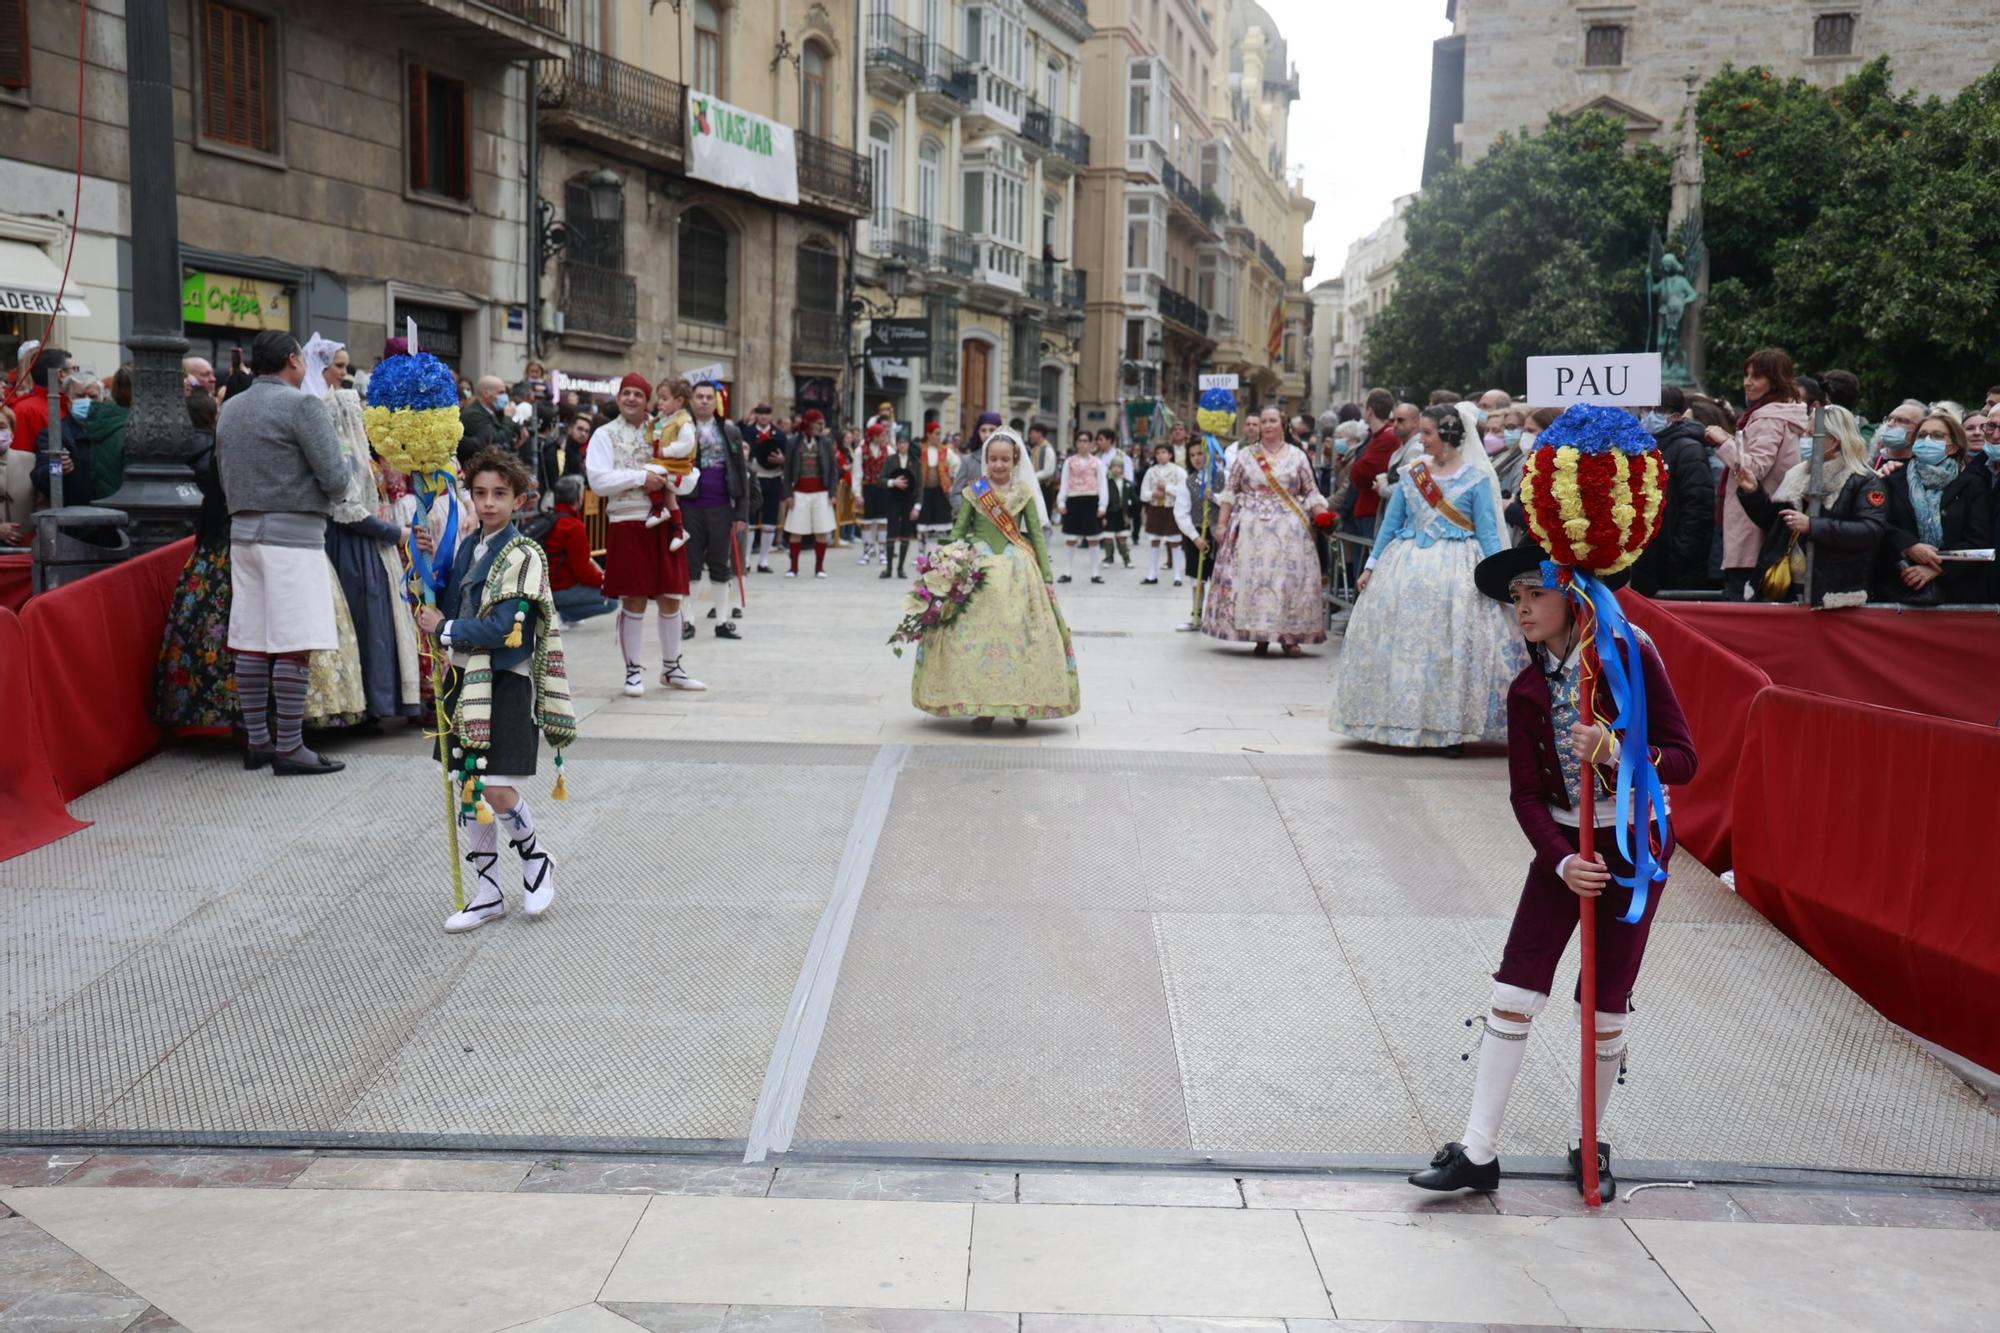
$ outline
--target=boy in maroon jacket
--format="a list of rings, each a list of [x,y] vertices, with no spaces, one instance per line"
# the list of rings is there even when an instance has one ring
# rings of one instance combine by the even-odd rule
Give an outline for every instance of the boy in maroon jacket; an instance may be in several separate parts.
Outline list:
[[[1574,610],[1564,591],[1543,586],[1543,551],[1526,545],[1501,552],[1479,564],[1474,575],[1482,593],[1513,606],[1533,660],[1511,685],[1508,701],[1511,802],[1534,855],[1494,984],[1479,1051],[1473,1100],[1462,1142],[1447,1143],[1409,1182],[1423,1189],[1492,1191],[1501,1177],[1495,1148],[1505,1107],[1524,1058],[1531,1022],[1547,1005],[1558,962],[1579,922],[1579,899],[1593,899],[1597,925],[1597,994],[1594,998],[1598,1123],[1602,1122],[1625,1052],[1630,998],[1664,885],[1654,885],[1638,922],[1624,923],[1633,892],[1613,881],[1613,873],[1631,877],[1632,867],[1618,853],[1614,802],[1610,797],[1621,753],[1619,737],[1579,714],[1580,634]],[[1670,787],[1693,778],[1697,762],[1688,728],[1656,649],[1643,641],[1650,753],[1661,782]],[[1578,808],[1586,761],[1599,784],[1597,854],[1588,862],[1579,855]],[[1608,1146],[1596,1143],[1603,1198],[1615,1197]],[[1571,1177],[1581,1183],[1581,1106],[1569,1155]]]

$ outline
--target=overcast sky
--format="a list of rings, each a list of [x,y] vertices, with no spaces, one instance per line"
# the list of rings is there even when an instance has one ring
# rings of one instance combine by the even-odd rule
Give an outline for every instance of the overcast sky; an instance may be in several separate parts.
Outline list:
[[[1445,0],[1261,0],[1288,40],[1290,56],[1299,69],[1302,94],[1290,113],[1291,164],[1304,167],[1306,191],[1317,203],[1306,233],[1306,250],[1318,259],[1307,285],[1340,275],[1349,246],[1387,217],[1394,198],[1418,189],[1428,120],[1432,42],[1450,32]]]

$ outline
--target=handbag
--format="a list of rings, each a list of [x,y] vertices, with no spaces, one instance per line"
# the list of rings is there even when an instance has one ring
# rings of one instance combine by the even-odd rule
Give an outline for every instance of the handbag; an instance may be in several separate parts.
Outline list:
[[[1764,573],[1761,580],[1761,592],[1764,600],[1774,602],[1789,600],[1795,585],[1804,578],[1805,558],[1799,547],[1801,534],[1794,531],[1783,554]]]

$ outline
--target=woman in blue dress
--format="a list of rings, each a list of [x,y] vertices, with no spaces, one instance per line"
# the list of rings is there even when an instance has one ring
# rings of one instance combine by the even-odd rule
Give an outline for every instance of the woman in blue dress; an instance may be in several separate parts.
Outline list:
[[[1525,649],[1504,607],[1480,594],[1472,577],[1475,565],[1507,544],[1497,478],[1485,454],[1471,404],[1428,409],[1419,424],[1426,457],[1408,463],[1383,513],[1367,571],[1358,583],[1362,594],[1349,621],[1337,669],[1330,728],[1359,741],[1400,748],[1453,749],[1466,743],[1505,741],[1507,688],[1525,664]]]

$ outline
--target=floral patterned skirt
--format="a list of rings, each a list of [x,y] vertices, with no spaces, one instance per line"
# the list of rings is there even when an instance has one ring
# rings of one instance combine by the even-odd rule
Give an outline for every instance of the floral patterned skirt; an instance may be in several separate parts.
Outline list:
[[[1036,564],[1014,546],[996,556],[982,544],[980,564],[987,577],[953,622],[925,634],[917,647],[911,697],[915,707],[934,716],[1046,719],[1070,716],[1080,709],[1080,685],[1070,633],[1060,611],[1047,592]]]
[[[1212,577],[1205,594],[1201,631],[1211,637],[1227,641],[1275,642],[1284,645],[1321,643],[1326,639],[1326,613],[1322,576],[1313,539],[1295,513],[1276,494],[1252,492],[1239,499],[1232,538],[1215,556]]]
[[[1337,668],[1329,724],[1332,730],[1363,742],[1407,748],[1433,748],[1506,739],[1506,698],[1513,679],[1527,665],[1526,647],[1507,609],[1478,592],[1472,573],[1482,554],[1478,542],[1469,540],[1442,540],[1425,549],[1408,540],[1395,542],[1381,557],[1349,620]]]

